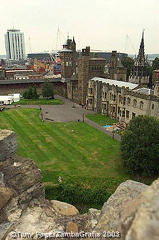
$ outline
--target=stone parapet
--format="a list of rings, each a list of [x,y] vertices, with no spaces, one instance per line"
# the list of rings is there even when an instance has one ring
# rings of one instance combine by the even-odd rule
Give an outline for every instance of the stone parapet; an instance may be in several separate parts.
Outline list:
[[[13,131],[7,130],[0,130],[0,161],[5,161],[7,159],[15,153],[17,148],[16,135]]]

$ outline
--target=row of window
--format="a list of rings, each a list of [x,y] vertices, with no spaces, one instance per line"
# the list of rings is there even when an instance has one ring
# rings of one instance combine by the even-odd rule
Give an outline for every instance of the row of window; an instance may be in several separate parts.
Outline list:
[[[90,70],[94,71],[97,70],[102,70],[102,67],[100,66],[90,66]]]
[[[127,102],[127,105],[130,105],[131,104],[131,100],[130,97],[127,97],[127,100],[126,97],[121,97],[123,96],[119,95],[119,103],[125,105]],[[116,101],[116,95],[111,93],[110,94],[110,100],[115,101]],[[132,105],[134,108],[137,107],[137,101],[135,98],[132,103]],[[139,103],[139,108],[142,109],[144,108],[144,103],[145,102],[141,101]],[[107,92],[104,92],[103,90],[102,97],[106,99],[107,97]],[[93,90],[92,92],[92,88],[90,88],[90,92],[92,95]],[[154,109],[154,105],[153,103],[151,108]]]
[[[125,117],[125,115],[128,120],[130,117],[130,113],[127,109],[126,111],[124,110],[120,110],[120,107],[118,107],[118,113],[121,117]],[[132,112],[132,119],[136,117],[135,116],[136,114]]]

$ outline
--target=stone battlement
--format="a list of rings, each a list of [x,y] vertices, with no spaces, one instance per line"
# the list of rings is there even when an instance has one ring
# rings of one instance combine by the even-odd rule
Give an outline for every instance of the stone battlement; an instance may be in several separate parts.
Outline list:
[[[4,161],[15,153],[17,148],[16,135],[13,131],[7,130],[0,130],[0,161]]]

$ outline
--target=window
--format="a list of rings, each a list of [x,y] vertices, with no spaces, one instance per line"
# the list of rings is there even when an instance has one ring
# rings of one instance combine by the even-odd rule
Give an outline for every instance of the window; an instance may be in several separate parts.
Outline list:
[[[133,101],[133,107],[136,107],[137,105],[137,100],[135,98]]]
[[[126,110],[126,118],[129,119],[129,112],[130,111]]]
[[[152,104],[152,109],[154,109],[154,104]]]
[[[122,117],[125,117],[125,110],[123,110],[122,113]]]
[[[126,97],[124,97],[123,100],[123,105],[125,105],[126,101]]]
[[[132,119],[134,119],[136,115],[135,113],[132,113]]]
[[[104,109],[107,109],[107,105],[105,103],[103,106]]]
[[[107,93],[105,91],[104,95],[105,99],[107,97]]]
[[[119,97],[119,103],[122,103],[122,98],[120,94]]]
[[[131,101],[129,97],[127,99],[127,105],[131,105],[130,104]]]
[[[116,94],[112,95],[112,100],[115,101],[116,99],[116,95],[114,95]]]
[[[140,109],[143,109],[144,105],[143,101],[140,101]]]

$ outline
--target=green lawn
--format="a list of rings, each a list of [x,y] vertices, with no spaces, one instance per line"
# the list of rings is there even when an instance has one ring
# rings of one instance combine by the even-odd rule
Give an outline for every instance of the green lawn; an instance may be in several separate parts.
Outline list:
[[[108,178],[110,177],[119,179],[127,176],[121,165],[119,157],[119,143],[115,140],[98,131],[85,123],[80,122],[68,123],[50,123],[42,121],[39,117],[40,110],[34,109],[11,109],[0,112],[0,128],[11,129],[17,133],[18,147],[17,154],[24,157],[32,158],[42,170],[44,175],[44,181],[51,181],[56,182],[58,175],[67,176],[77,176],[82,177],[87,176],[88,178],[95,177]]]
[[[62,123],[46,122],[41,120],[39,116],[41,111],[37,109],[27,109],[15,108],[0,112],[0,129],[9,129],[15,131],[17,135],[18,144],[17,155],[24,157],[33,159],[42,171],[43,177],[43,181],[47,184],[58,185],[58,176],[60,175],[65,181],[69,181],[72,185],[76,184],[77,188],[81,184],[85,189],[96,188],[95,192],[99,189],[107,189],[107,192],[112,193],[119,184],[121,182],[129,178],[121,164],[119,154],[119,142],[109,137],[83,122]]]
[[[61,100],[59,99],[21,99],[20,101],[12,104],[12,105],[16,104],[17,105],[57,105],[65,103]]]
[[[90,114],[86,115],[86,117],[94,122],[98,123],[99,125],[103,126],[109,124],[107,125],[111,125],[118,122],[116,121],[118,120],[111,119],[107,116],[105,116],[100,113],[93,113],[95,114]]]

